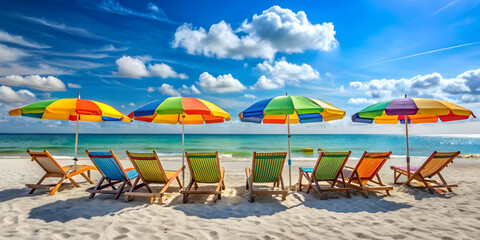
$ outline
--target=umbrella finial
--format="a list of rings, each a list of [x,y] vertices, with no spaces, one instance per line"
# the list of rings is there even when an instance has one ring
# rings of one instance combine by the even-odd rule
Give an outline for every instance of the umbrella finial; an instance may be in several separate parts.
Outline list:
[[[77,99],[80,99],[80,93],[77,93]]]
[[[407,94],[405,94],[405,98],[407,98]]]
[[[286,92],[286,96],[288,96],[288,92]]]

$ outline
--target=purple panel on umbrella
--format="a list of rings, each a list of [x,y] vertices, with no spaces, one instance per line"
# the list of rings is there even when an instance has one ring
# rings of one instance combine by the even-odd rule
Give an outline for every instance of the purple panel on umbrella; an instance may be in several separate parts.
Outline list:
[[[414,115],[418,112],[418,108],[415,103],[411,98],[400,98],[392,101],[385,109],[385,113],[388,115]]]

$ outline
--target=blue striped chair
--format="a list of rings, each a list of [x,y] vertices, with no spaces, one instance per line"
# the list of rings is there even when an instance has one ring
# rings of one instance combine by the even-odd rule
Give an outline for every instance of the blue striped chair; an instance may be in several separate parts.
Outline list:
[[[121,163],[111,149],[109,152],[90,152],[87,148],[86,152],[89,157],[102,175],[102,177],[95,187],[87,189],[86,191],[91,193],[89,198],[93,198],[97,193],[116,194],[115,199],[118,199],[124,191],[126,185],[132,186],[130,180],[134,179],[138,177],[137,171],[133,168],[124,169]],[[121,184],[118,188],[114,185]],[[113,190],[107,190],[110,186]]]

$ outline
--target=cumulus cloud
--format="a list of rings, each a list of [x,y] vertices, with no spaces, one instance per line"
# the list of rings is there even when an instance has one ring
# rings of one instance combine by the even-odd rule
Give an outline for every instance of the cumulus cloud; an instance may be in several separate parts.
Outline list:
[[[152,87],[149,87],[148,86],[147,91],[151,93],[155,91],[156,90]]]
[[[116,63],[118,67],[118,71],[113,73],[119,77],[134,78],[138,79],[144,77],[160,77],[164,79],[169,78],[173,78],[186,79],[189,77],[183,73],[177,73],[173,68],[168,65],[163,63],[150,65],[152,64],[147,65],[144,63],[150,59],[148,58],[124,56],[116,60]]]
[[[285,84],[292,85],[298,85],[302,81],[307,81],[317,79],[319,79],[319,75],[318,71],[314,70],[310,65],[306,64],[298,65],[289,63],[283,59],[272,64],[267,61],[258,64],[257,69],[261,70],[265,74],[260,77],[257,82],[251,89],[274,89],[281,88],[285,86]]]
[[[253,99],[258,98],[254,95],[250,94],[244,94],[243,97],[249,99]]]
[[[397,97],[402,97],[405,93],[412,97],[434,98],[442,100],[453,101],[468,102],[477,101],[480,94],[480,69],[467,71],[453,78],[445,78],[440,74],[435,72],[435,73],[424,75],[418,75],[408,79],[407,78],[397,79],[376,79],[365,82],[350,82],[350,87],[364,91],[366,95],[374,99],[378,99],[382,100]]]
[[[11,34],[0,29],[0,41],[3,42],[13,43],[19,45],[27,47],[36,48],[50,48],[50,46],[30,41],[25,40],[22,36],[16,35]]]
[[[210,57],[239,59],[250,58],[256,58],[273,59],[277,52],[294,53],[300,53],[309,49],[314,50],[329,51],[336,48],[338,44],[334,36],[335,34],[333,23],[312,24],[308,19],[304,11],[300,11],[295,13],[289,9],[285,9],[278,6],[273,6],[259,14],[255,14],[250,22],[246,19],[239,28],[234,30],[230,25],[224,21],[214,24],[207,30],[201,27],[197,28],[190,24],[185,24],[177,28],[172,46],[174,48],[185,48],[188,54],[203,55]]]
[[[44,91],[66,91],[65,84],[59,79],[55,77],[51,76],[46,77],[42,77],[38,75],[30,75],[25,77],[17,75],[11,75],[0,78],[0,84],[17,87],[25,87],[37,90]]]
[[[217,78],[207,72],[203,72],[199,77],[199,81],[197,82],[201,89],[207,92],[220,93],[236,92],[240,92],[246,89],[246,88],[239,80],[234,78],[231,74],[219,75]]]
[[[67,84],[69,88],[73,88],[77,89],[82,88],[82,86],[78,84],[70,83]]]
[[[195,85],[192,85],[189,87],[185,85],[182,85],[182,89],[181,87],[180,92],[184,95],[197,94],[197,95],[201,93]]]
[[[35,99],[36,99],[36,95],[29,91],[24,89],[16,91],[11,88],[7,86],[0,86],[0,103],[22,103],[31,101]]]
[[[174,89],[174,87],[168,84],[164,83],[159,88],[159,90],[160,92],[165,95],[172,96],[180,96],[180,92],[178,90]]]
[[[177,89],[176,89],[172,86],[168,84],[164,83],[158,89],[159,92],[165,95],[171,96],[190,95],[195,94],[197,95],[201,93],[195,85],[191,85],[190,87],[184,84],[181,88]],[[151,93],[156,91],[156,89],[152,87],[148,87],[147,91]]]
[[[14,61],[21,57],[27,55],[25,52],[19,49],[13,48],[11,48],[5,45],[1,44],[0,45],[0,63],[5,62],[9,62]]]
[[[377,102],[378,101],[372,100],[374,99],[358,98],[350,98],[348,101],[349,104],[359,105],[360,104],[373,104]]]

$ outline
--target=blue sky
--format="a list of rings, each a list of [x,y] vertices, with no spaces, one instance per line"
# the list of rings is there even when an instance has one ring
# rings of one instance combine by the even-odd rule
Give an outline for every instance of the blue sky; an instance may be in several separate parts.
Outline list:
[[[401,126],[371,126],[350,123],[349,116],[372,103],[402,96],[406,93],[413,97],[426,97],[451,101],[479,112],[480,80],[480,1],[449,0],[441,1],[264,1],[121,1],[115,0],[93,1],[4,1],[0,2],[0,132],[73,132],[72,123],[12,117],[7,114],[9,109],[40,100],[54,98],[71,98],[81,92],[82,98],[97,100],[111,105],[126,114],[151,101],[177,95],[198,97],[211,101],[229,112],[234,120],[230,123],[205,126],[188,126],[187,131],[199,133],[206,132],[233,133],[275,133],[284,131],[284,126],[259,126],[239,122],[237,114],[259,99],[286,94],[308,96],[328,102],[348,112],[344,120],[295,126],[298,133],[402,133]],[[127,126],[121,123],[82,123],[82,132],[178,132],[178,126],[138,123]],[[480,129],[475,121],[470,120],[460,123],[414,125],[415,133],[480,133]]]

